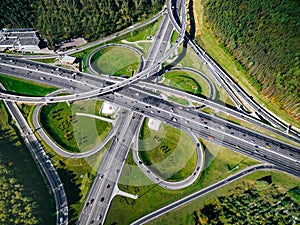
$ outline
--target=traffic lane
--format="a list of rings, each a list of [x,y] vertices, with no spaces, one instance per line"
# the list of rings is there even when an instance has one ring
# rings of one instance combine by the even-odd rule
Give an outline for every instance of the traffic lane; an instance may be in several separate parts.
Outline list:
[[[140,104],[139,106],[138,103],[135,103],[135,107],[132,107],[131,109],[150,117],[157,118],[163,121],[167,121],[171,121],[173,115],[172,112],[168,113],[161,110],[160,111],[159,115],[151,112],[150,110],[146,108],[142,108]],[[195,120],[196,119],[195,115],[184,114],[185,121],[187,119],[191,120]],[[201,124],[202,126],[199,126],[200,123],[196,120],[198,127],[203,129],[203,126],[206,130],[210,130],[209,131],[211,135],[212,131],[209,127],[202,124]],[[235,136],[226,133],[222,133],[223,136]],[[183,121],[182,120],[181,125],[179,124],[176,125],[180,127],[186,122]],[[128,101],[125,105],[124,100],[123,101],[123,106],[127,106],[129,109],[128,105]],[[122,103],[119,98],[118,100],[118,104],[121,104],[122,106]],[[295,151],[296,153],[297,151],[297,149],[293,148]],[[281,145],[284,143],[277,142]],[[243,140],[244,142],[248,140]],[[295,161],[294,159],[292,160],[292,159],[290,160]],[[192,115],[192,118],[188,118],[191,117]],[[208,137],[207,135],[206,140]],[[124,98],[120,98],[122,99]],[[172,122],[168,122],[170,123]],[[215,131],[214,129],[213,131]],[[222,132],[221,130],[220,132]],[[237,132],[238,134],[238,131]],[[299,153],[298,154],[299,156]],[[295,155],[294,156],[295,158]]]
[[[91,190],[89,196],[94,196],[94,199],[97,204],[96,204],[90,209],[90,213],[87,215],[83,209],[82,215],[79,219],[81,224],[87,224],[96,219],[96,217],[99,213],[99,209],[104,209],[106,208],[100,208],[100,204],[102,206],[106,203],[101,204],[101,202],[104,202],[105,198],[108,199],[108,196],[101,196],[101,193],[104,193],[107,184],[104,180],[109,180],[115,182],[118,176],[116,176],[121,170],[118,169],[121,163],[120,160],[115,159],[117,154],[124,154],[124,151],[117,152],[121,143],[115,138],[104,157],[103,162],[100,166],[98,170],[98,174],[100,174],[100,179],[95,180]],[[120,127],[120,137],[123,137],[125,134],[127,126],[131,118],[130,114],[126,113],[123,118],[122,123],[123,121],[123,126]],[[113,189],[108,193],[112,194]],[[106,211],[102,211],[103,216]]]

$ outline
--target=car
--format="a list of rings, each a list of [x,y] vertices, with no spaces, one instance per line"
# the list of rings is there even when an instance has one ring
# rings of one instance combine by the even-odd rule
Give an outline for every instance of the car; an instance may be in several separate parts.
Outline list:
[[[240,148],[240,146],[238,145],[234,146],[237,148]]]
[[[203,118],[199,118],[199,121],[202,122],[205,120]]]
[[[173,117],[170,119],[175,122],[177,122],[177,118]]]

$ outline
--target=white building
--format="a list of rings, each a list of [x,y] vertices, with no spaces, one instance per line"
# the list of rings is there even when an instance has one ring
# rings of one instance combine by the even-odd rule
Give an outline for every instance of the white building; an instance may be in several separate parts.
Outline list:
[[[102,107],[100,111],[102,111],[100,112],[106,115],[110,115],[113,114],[117,111],[118,108],[119,107],[114,104],[110,102],[104,101]]]
[[[151,118],[149,118],[148,125],[149,129],[157,131],[159,131],[160,126],[161,122],[161,121]]]
[[[39,43],[40,43],[40,39],[36,36],[36,32],[32,29],[5,29],[5,28],[0,31],[0,50],[4,51],[2,50],[8,49],[12,51],[32,52],[36,52],[40,50]]]
[[[75,62],[76,58],[77,57],[67,56],[68,55],[64,56],[61,60],[61,62],[67,64],[71,64],[71,65]]]

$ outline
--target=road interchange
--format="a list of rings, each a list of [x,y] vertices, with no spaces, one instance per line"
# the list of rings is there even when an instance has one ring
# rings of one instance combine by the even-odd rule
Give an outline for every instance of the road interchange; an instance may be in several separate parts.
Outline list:
[[[181,110],[174,110],[171,113],[169,108],[174,106],[158,98],[154,100],[141,92],[139,95],[140,100],[136,101],[136,96],[132,96],[131,91],[125,88],[119,91],[123,94],[128,93],[122,97],[111,93],[113,91],[137,82],[141,79],[149,76],[152,71],[156,71],[158,68],[152,65],[147,69],[139,74],[137,79],[133,79],[128,82],[115,79],[116,83],[109,86],[105,86],[107,81],[102,82],[103,88],[99,89],[99,85],[86,84],[75,79],[69,73],[67,78],[56,75],[57,81],[52,80],[54,84],[61,87],[65,86],[72,93],[76,87],[75,95],[71,98],[45,97],[38,98],[36,97],[26,97],[11,95],[2,92],[0,97],[9,101],[13,101],[45,102],[72,101],[79,99],[97,97],[102,100],[106,100],[111,101],[141,116],[154,117],[172,126],[190,131],[203,138],[213,137],[212,141],[254,158],[264,161],[272,163],[279,160],[276,165],[283,170],[299,177],[300,172],[298,163],[300,159],[299,154],[299,149],[292,146],[238,126],[231,124],[220,119],[209,116],[195,110],[191,110],[186,107]],[[150,60],[158,67],[166,57],[162,57],[162,59],[154,60],[154,58]],[[271,146],[271,150],[265,147],[267,141]],[[159,102],[159,106],[150,104],[155,102]],[[58,82],[62,79],[66,80],[67,83]],[[6,64],[1,62],[1,68]],[[49,78],[46,83],[51,83]],[[172,120],[175,116],[177,121]],[[100,96],[98,91],[102,90]],[[150,101],[145,103],[145,99]],[[79,76],[76,73],[75,77]],[[133,124],[136,126],[139,124]],[[85,94],[80,93],[85,92]]]

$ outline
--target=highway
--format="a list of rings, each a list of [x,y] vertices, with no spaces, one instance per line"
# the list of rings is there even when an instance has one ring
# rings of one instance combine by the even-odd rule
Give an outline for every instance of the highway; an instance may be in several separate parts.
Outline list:
[[[284,131],[288,129],[289,125],[284,122],[278,117],[272,113],[264,107],[255,101],[252,96],[251,96],[242,88],[238,84],[227,72],[206,53],[204,49],[199,46],[192,40],[190,38],[186,33],[185,35],[185,39],[192,49],[207,66],[207,67],[218,83],[225,89],[227,93],[236,105],[240,109],[245,111],[243,107],[243,103],[245,103],[250,107],[258,114],[260,115],[269,122],[273,125],[278,127]],[[182,30],[180,26],[174,17],[173,13],[177,11],[171,8],[171,1],[168,1],[168,5],[167,10],[170,16],[171,21],[175,29],[179,32]],[[300,135],[294,130],[290,129],[291,134],[300,139]]]
[[[104,223],[108,209],[116,191],[117,183],[131,145],[134,136],[135,136],[142,121],[143,116],[135,113],[123,110],[124,114],[124,118],[120,118],[123,122],[116,136],[108,150],[98,172],[104,180],[98,179],[96,178],[91,189],[88,197],[86,200],[85,205],[90,205],[91,199],[95,199],[95,203],[88,209],[83,209],[79,218],[78,223],[83,225],[93,223],[96,221],[100,224]],[[149,68],[159,61],[157,60],[162,57],[162,50],[166,51],[166,42],[169,42],[173,29],[168,21],[168,17],[164,16],[163,20],[157,31],[153,42],[148,53],[147,58],[141,73]],[[87,59],[87,66],[91,68],[91,57]],[[103,174],[103,171],[110,171],[110,174]],[[110,169],[116,167],[118,168],[115,170]]]
[[[193,112],[196,116],[199,113],[204,117],[210,117],[207,119],[212,119],[216,120],[216,118],[211,118],[210,116],[203,114],[205,113],[198,112],[193,111]],[[133,101],[129,101],[129,99],[125,106],[131,105],[131,108],[135,110],[136,111],[137,109],[132,105],[135,103],[130,103]],[[288,155],[293,154],[291,155],[295,154],[296,150],[293,150],[293,152],[290,152],[287,150],[288,152],[283,153]],[[225,120],[224,120],[219,123],[223,124],[231,124]],[[278,144],[276,148],[274,149],[280,149],[280,151],[282,150],[278,147],[281,145],[285,145],[285,143],[281,143],[283,144]],[[69,85],[72,83],[73,85],[73,82],[69,82],[66,78],[66,84],[70,84]],[[80,84],[80,88],[81,88],[84,90],[83,88],[85,87],[84,85]],[[254,137],[257,133],[256,132],[252,132]],[[262,137],[262,140],[267,140],[266,137]],[[133,94],[130,91],[128,94],[129,96]],[[131,97],[134,99],[137,97],[134,95]],[[149,116],[153,116],[153,113],[149,113]],[[238,129],[242,130],[246,129],[241,127]],[[125,89],[123,89],[122,92],[123,95],[125,90]],[[59,83],[61,84],[62,82],[57,81],[57,83]],[[56,76],[57,78],[61,79],[60,77]],[[102,96],[102,99],[106,99],[108,98],[103,98]],[[113,101],[117,103],[117,101],[115,100]],[[289,147],[286,148],[289,149],[291,148]],[[166,120],[168,119],[164,119],[162,120]],[[108,97],[110,96],[108,95],[107,95]],[[230,110],[227,111],[230,112]],[[195,115],[194,118],[196,118]],[[149,111],[151,112],[150,109]],[[85,83],[84,81],[83,83]],[[88,87],[87,85],[86,87]],[[141,104],[140,102],[139,104]],[[144,103],[143,105],[145,105]],[[192,112],[191,110],[190,112]],[[176,115],[175,113],[174,115]],[[220,120],[219,118],[218,120]],[[241,132],[240,130],[239,132]],[[250,141],[249,139],[248,141]],[[267,143],[266,141],[265,143]]]
[[[250,96],[241,94],[240,87],[228,76],[222,70],[209,56],[191,41],[185,33],[186,23],[185,1],[178,1],[174,6],[169,0],[167,9],[168,15],[163,14],[163,19],[148,53],[147,59],[140,67],[140,71],[133,77],[126,79],[115,78],[107,76],[95,76],[35,62],[2,56],[0,58],[0,71],[8,75],[20,77],[63,88],[72,94],[65,96],[50,96],[40,97],[22,96],[5,92],[0,92],[0,97],[10,104],[14,101],[36,103],[50,103],[95,98],[112,102],[123,108],[116,126],[107,138],[106,142],[115,135],[107,152],[99,168],[94,182],[78,220],[78,224],[89,224],[94,223],[103,224],[111,201],[117,192],[117,183],[134,136],[136,135],[141,125],[141,121],[145,117],[155,118],[166,124],[185,131],[193,137],[194,143],[198,144],[197,137],[203,138],[255,159],[272,164],[278,169],[300,178],[300,152],[299,148],[227,121],[199,111],[197,107],[183,107],[165,100],[151,90],[163,91],[172,94],[185,96],[190,99],[200,103],[201,107],[209,106],[237,116],[278,134],[284,136],[281,131],[274,132],[276,129],[257,120],[244,113],[242,103],[246,102],[256,111],[263,111],[263,115],[270,123],[279,127],[284,130],[284,126],[260,108],[256,106]],[[204,61],[219,84],[223,86],[235,103],[240,111],[229,109],[212,101],[214,95],[209,99],[200,98],[172,88],[157,84],[145,79],[157,73],[161,68],[162,63],[169,58],[185,38],[197,55]],[[188,179],[178,183],[167,183],[139,163],[140,160],[136,151],[135,159],[142,170],[150,179],[158,181],[164,188],[177,189],[188,186],[195,180],[201,171],[203,159],[202,151],[199,145],[197,167]],[[168,44],[174,28],[179,34],[175,44],[168,49]],[[218,183],[208,188],[216,188],[239,177],[229,178],[223,183]],[[69,157],[82,157],[68,154],[64,149],[56,149],[53,144],[54,149]],[[293,136],[288,138],[299,143],[299,135],[292,130]],[[94,151],[88,151],[89,155],[99,150],[102,144]],[[65,214],[60,214],[60,218],[65,222]],[[34,121],[38,121],[37,117],[38,113],[36,112]],[[178,13],[176,20],[172,13]],[[274,167],[267,165],[264,169]],[[212,85],[211,93],[215,90]],[[37,122],[36,128],[41,127]],[[63,210],[67,209],[65,203]],[[181,11],[181,22],[179,15]]]
[[[111,92],[115,91],[121,88],[129,85],[140,80],[150,76],[154,74],[160,68],[162,63],[168,59],[173,53],[182,41],[183,41],[185,32],[186,25],[186,21],[184,19],[183,24],[183,28],[177,39],[175,44],[158,60],[154,64],[150,66],[146,69],[140,72],[134,76],[120,82],[103,87],[100,87],[95,90],[92,90],[87,92],[63,96],[43,97],[27,97],[23,96],[21,100],[19,96],[11,94],[4,93],[0,93],[0,98],[9,101],[19,101],[31,103],[37,103],[62,102],[80,100],[98,96]],[[1,62],[0,67],[7,65]],[[182,18],[186,19],[184,13]],[[5,57],[1,57],[0,60],[5,59]],[[11,67],[12,71],[16,67]],[[9,60],[13,62],[15,60],[11,59]],[[39,68],[36,68],[38,72]]]
[[[213,191],[234,181],[243,177],[256,171],[263,170],[272,170],[276,169],[273,165],[265,164],[260,164],[262,165],[257,165],[250,167],[238,172],[237,173],[226,178],[207,187],[187,196],[177,201],[157,210],[131,223],[131,225],[139,225],[144,224],[175,209],[183,206],[188,203],[193,201]]]
[[[74,76],[74,72],[53,66],[36,63],[32,64],[30,61],[18,60],[14,59],[12,63],[7,57],[2,59],[3,64],[0,69],[1,73],[30,80],[47,84],[51,84],[58,87],[67,89],[71,92],[86,92],[90,90],[93,90],[100,86],[104,86],[113,82],[119,82],[120,78],[104,76],[93,76],[89,74],[78,74]],[[228,113],[244,121],[255,124],[268,130],[298,143],[300,143],[300,138],[288,134],[284,131],[279,130],[254,118],[249,115],[239,111],[226,107],[223,105],[216,103],[209,99],[198,97],[188,93],[170,88],[160,84],[155,84],[151,82],[140,81],[135,85],[128,87],[133,90],[133,87],[141,87],[161,91],[180,96],[184,96],[189,99],[205,106],[211,107],[219,111],[222,111],[227,114]],[[22,96],[18,96],[19,101],[24,100]],[[144,90],[135,88],[134,91],[144,91]],[[16,68],[12,71],[10,68]],[[214,87],[211,83],[210,87]]]
[[[204,113],[192,111],[187,108],[180,109],[174,108],[172,104],[163,100],[152,99],[152,97],[145,100],[144,96],[139,96],[143,99],[141,101],[135,100],[129,97],[121,95],[120,97],[106,95],[101,97],[102,100],[107,100],[145,116],[154,118],[164,122],[176,128],[193,131],[198,136],[216,143],[253,158],[276,165],[281,169],[292,174],[299,177],[300,175],[300,149],[288,144],[267,136],[242,127],[238,125]],[[173,121],[172,118],[176,118],[177,121]]]
[[[131,144],[133,140],[132,138],[137,131],[138,124],[142,122],[142,116],[138,115],[134,115],[134,113],[123,110],[120,115],[122,123],[119,130],[117,134],[114,138],[101,164],[96,177],[84,205],[77,224],[91,224],[95,222],[98,224],[103,224],[103,220],[104,221],[111,202],[113,198],[116,194],[118,180],[120,175],[129,151]]]
[[[39,170],[42,176],[46,178],[47,181],[54,196],[56,209],[56,224],[64,225],[68,224],[68,208],[67,199],[63,185],[55,169],[35,135],[34,133],[23,116],[16,103],[3,101],[8,111],[12,117],[16,124],[25,143],[29,150],[31,155],[38,165]],[[0,87],[1,89],[5,89],[1,84]]]

